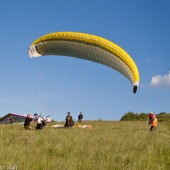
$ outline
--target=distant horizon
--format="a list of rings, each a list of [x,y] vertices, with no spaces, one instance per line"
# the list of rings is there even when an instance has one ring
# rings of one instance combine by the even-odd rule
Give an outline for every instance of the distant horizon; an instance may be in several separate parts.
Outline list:
[[[128,112],[123,115],[122,116],[119,120],[109,119],[100,119],[102,118],[94,119],[83,119],[83,121],[120,121],[123,116],[129,113],[137,114],[138,115],[143,113],[147,115],[148,114],[151,112],[146,113],[144,112],[136,113],[132,112]],[[63,120],[57,120],[52,117],[49,116],[51,119],[57,122],[65,122],[65,117],[63,117]],[[28,115],[24,114],[21,114],[11,113],[12,114],[19,116],[25,117]],[[153,113],[156,115],[163,114],[161,113],[170,114],[170,112],[162,112],[158,113]],[[3,115],[5,116],[0,116],[0,118],[2,118],[8,115],[9,114],[11,114],[9,113],[7,114]],[[73,120],[76,121],[78,121],[78,118],[74,118],[73,116]],[[30,114],[32,118],[35,116]],[[41,117],[47,117],[45,116],[41,115],[43,116]]]

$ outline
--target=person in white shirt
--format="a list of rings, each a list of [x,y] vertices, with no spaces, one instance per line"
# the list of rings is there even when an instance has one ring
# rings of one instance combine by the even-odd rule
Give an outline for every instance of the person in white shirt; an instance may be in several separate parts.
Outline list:
[[[37,113],[35,113],[34,115],[36,122],[37,120],[37,125],[36,129],[42,129],[45,125],[46,127],[46,124],[45,119],[40,116],[39,117]]]

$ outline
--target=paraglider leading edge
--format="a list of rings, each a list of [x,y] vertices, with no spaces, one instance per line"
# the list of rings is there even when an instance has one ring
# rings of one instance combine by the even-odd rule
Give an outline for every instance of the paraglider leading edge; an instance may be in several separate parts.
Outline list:
[[[102,64],[112,68],[116,70],[122,74],[127,78],[128,78],[133,85],[133,93],[135,94],[137,91],[137,86],[138,88],[140,78],[138,69],[136,64],[134,61],[126,51],[116,44],[104,38],[97,36],[89,34],[76,32],[55,32],[53,33],[47,34],[33,41],[29,48],[29,54],[30,58],[51,55],[60,55],[74,57],[82,59],[88,60]]]

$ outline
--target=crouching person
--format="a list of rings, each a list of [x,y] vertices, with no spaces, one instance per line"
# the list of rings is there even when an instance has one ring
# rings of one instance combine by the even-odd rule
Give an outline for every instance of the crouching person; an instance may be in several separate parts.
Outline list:
[[[39,116],[37,115],[39,114],[34,114],[35,119],[37,122],[37,124],[36,129],[40,129],[41,130],[45,125],[46,127],[46,124],[45,119]]]
[[[28,114],[25,120],[24,124],[24,128],[30,130],[33,128],[31,127],[30,124],[32,121],[32,117],[31,119],[30,114]]]

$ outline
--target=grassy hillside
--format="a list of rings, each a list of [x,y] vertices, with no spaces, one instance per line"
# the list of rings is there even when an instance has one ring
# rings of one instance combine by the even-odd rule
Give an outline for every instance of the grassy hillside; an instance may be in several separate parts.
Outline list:
[[[40,131],[36,130],[24,130],[22,125],[0,125],[0,168],[6,169],[11,167],[14,170],[65,170],[136,170],[158,170],[156,169],[166,170],[170,170],[170,124],[164,122],[160,122],[156,130],[152,133],[149,132],[149,125],[145,122],[126,122],[122,121],[118,122],[110,121],[94,121],[90,122],[83,122],[83,124],[90,124],[94,127],[91,129],[80,129],[74,128],[62,129],[58,129],[47,127]]]

